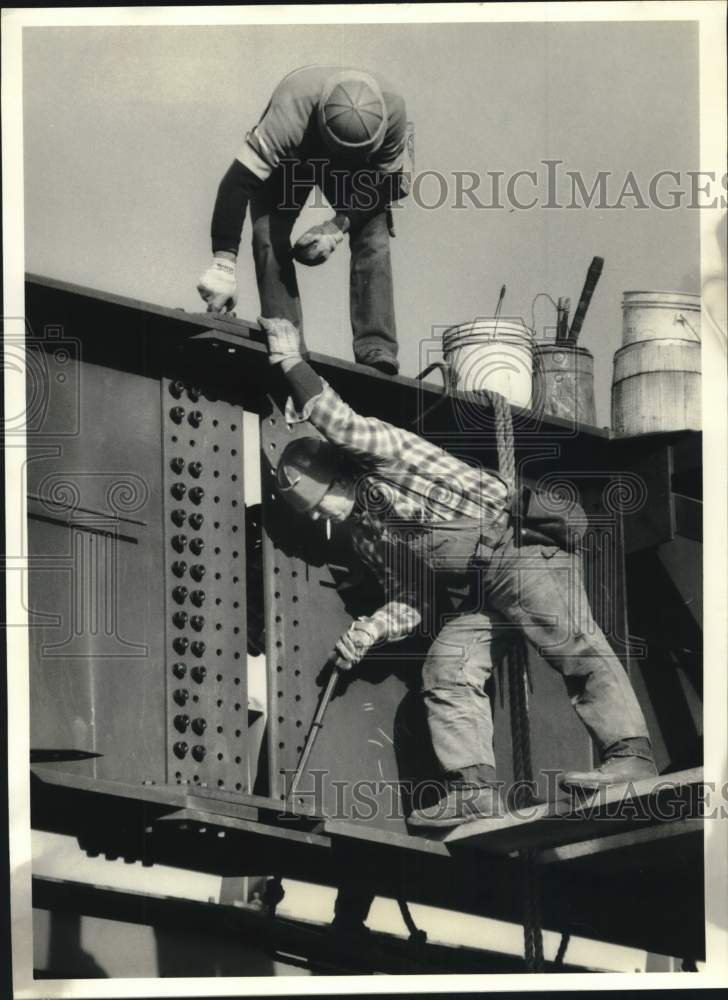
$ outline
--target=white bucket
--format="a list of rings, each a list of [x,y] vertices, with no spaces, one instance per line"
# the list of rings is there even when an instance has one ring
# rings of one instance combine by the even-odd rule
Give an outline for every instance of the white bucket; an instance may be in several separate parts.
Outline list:
[[[681,292],[653,291],[625,291],[623,295],[623,346],[615,352],[612,391],[612,426],[615,431],[627,434],[639,434],[690,429],[699,430],[701,425],[701,316],[699,295]]]
[[[480,392],[487,390],[498,392],[513,404],[522,407],[530,407],[532,396],[532,354],[533,334],[521,319],[478,319],[449,328],[443,335],[443,356],[450,368],[454,389],[465,392]]]
[[[667,339],[700,342],[700,296],[696,294],[678,292],[656,291],[624,291],[622,304],[623,316],[623,346],[642,341]]]

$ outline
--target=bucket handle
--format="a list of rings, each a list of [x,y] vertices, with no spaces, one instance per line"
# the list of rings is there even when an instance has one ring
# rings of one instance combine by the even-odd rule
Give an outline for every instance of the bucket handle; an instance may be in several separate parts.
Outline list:
[[[432,363],[416,376],[416,380],[421,380],[432,371],[439,369],[443,379],[443,393],[423,413],[419,415],[418,420],[423,419],[441,405],[442,402],[450,396],[454,387],[451,369],[447,363],[438,361]]]
[[[700,342],[700,336],[691,324],[683,313],[676,314],[674,322],[687,327],[691,331],[695,337],[696,341]]]

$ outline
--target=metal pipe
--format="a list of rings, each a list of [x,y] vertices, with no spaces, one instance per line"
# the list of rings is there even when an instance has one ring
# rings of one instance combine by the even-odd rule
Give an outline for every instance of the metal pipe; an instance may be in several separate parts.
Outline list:
[[[340,667],[334,662],[326,687],[323,692],[309,730],[301,756],[287,796],[287,801],[292,802],[297,788],[311,754],[320,730],[323,726],[325,712],[332,697],[340,675]]]

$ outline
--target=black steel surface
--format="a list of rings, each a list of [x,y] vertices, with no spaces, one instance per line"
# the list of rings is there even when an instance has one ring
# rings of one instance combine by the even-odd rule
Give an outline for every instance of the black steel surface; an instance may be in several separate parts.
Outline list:
[[[98,753],[71,766],[77,772],[128,781],[164,780],[164,751],[159,739],[164,726],[161,623],[163,615],[161,515],[159,383],[138,373],[92,365],[85,360],[84,344],[74,329],[61,330],[54,336],[41,326],[29,341],[29,398],[42,396],[46,404],[27,440],[28,534],[23,546],[29,558],[29,615],[31,710],[31,746]]]

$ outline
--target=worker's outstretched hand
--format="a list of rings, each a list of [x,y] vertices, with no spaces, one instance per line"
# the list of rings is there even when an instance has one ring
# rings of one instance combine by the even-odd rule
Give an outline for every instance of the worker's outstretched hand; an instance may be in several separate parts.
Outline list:
[[[325,263],[343,239],[343,232],[334,220],[329,220],[320,225],[313,226],[302,235],[295,244],[292,251],[295,259],[299,262],[308,266],[316,266]]]
[[[215,256],[211,264],[198,280],[197,289],[201,297],[207,304],[207,312],[231,313],[237,303],[236,262],[227,258]]]
[[[358,620],[353,622],[349,628],[340,638],[335,645],[335,665],[342,670],[349,670],[363,658],[378,638],[375,628],[365,620]]]
[[[274,318],[258,317],[258,323],[266,334],[269,352],[269,360],[272,365],[278,364],[288,359],[299,359],[302,355],[303,345],[300,331],[292,322],[283,318]]]

